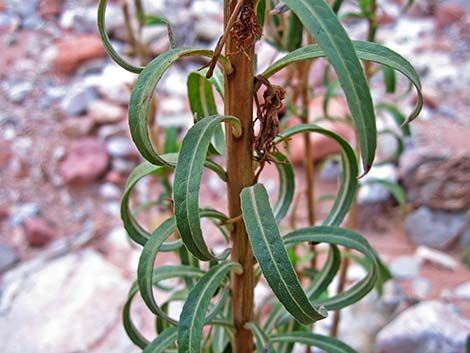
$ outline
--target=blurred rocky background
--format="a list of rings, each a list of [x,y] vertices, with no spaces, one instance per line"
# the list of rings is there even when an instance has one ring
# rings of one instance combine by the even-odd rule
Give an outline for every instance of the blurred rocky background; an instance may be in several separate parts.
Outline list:
[[[127,176],[141,160],[129,136],[126,118],[128,100],[135,77],[114,64],[105,54],[96,26],[97,2],[90,0],[0,0],[0,352],[5,353],[130,353],[138,351],[122,331],[121,310],[135,275],[139,249],[128,241],[119,217],[120,199]],[[339,336],[363,353],[464,353],[465,340],[470,332],[470,4],[467,0],[416,0],[405,16],[400,13],[405,1],[381,0],[378,41],[399,52],[415,65],[423,81],[425,106],[421,116],[411,126],[412,134],[399,161],[374,166],[369,176],[399,183],[407,193],[406,211],[400,211],[387,189],[375,184],[365,184],[360,193],[359,219],[361,230],[378,250],[395,277],[382,297],[374,293],[344,312]],[[214,47],[222,31],[222,1],[200,0],[187,1],[143,0],[147,13],[168,17],[174,28],[176,44]],[[168,71],[158,89],[157,102],[157,123],[161,127],[175,126],[182,132],[192,124],[192,117],[186,97],[186,74],[203,63],[185,60]],[[131,50],[119,1],[110,1],[107,10],[107,31],[116,49],[125,54]],[[319,194],[327,194],[336,187],[338,167],[335,161],[318,161],[318,176],[315,186]],[[143,29],[142,38],[153,57],[168,49],[167,31],[163,25]],[[224,209],[223,185],[217,178],[207,174],[201,202]],[[155,182],[140,182],[133,197],[141,204],[157,194]],[[134,307],[137,325],[148,329],[151,338],[152,318],[137,299]],[[266,43],[259,43],[260,66],[272,62],[278,53]],[[379,159],[386,161],[395,149],[394,140],[379,138]],[[381,78],[372,81],[374,99],[394,99],[386,95]],[[321,94],[323,71],[321,62],[312,69],[312,79]],[[359,21],[347,21],[352,38],[362,38],[364,27]],[[316,141],[314,145],[316,158],[328,156],[332,147]],[[348,112],[344,101],[338,97],[331,108],[337,113]],[[400,103],[400,108],[409,113],[416,98],[411,95]],[[146,216],[150,226],[163,219],[157,209]],[[348,274],[352,282],[362,276],[361,267],[353,266]],[[311,111],[321,111],[321,95],[311,101]],[[302,161],[303,150],[292,148],[292,159]],[[275,183],[268,170],[264,183],[273,191]],[[299,222],[305,221],[304,205],[300,204]],[[325,320],[318,329],[327,330],[332,321]],[[317,212],[322,215],[328,210],[319,204]],[[298,185],[303,181],[300,162]],[[349,138],[351,131],[338,131]]]

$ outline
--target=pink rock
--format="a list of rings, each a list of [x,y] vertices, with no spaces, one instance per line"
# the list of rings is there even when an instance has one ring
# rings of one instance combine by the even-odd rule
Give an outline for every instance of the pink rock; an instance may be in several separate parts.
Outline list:
[[[39,7],[39,15],[44,18],[48,19],[56,17],[60,14],[62,7],[62,0],[42,0]]]
[[[94,138],[86,138],[75,141],[66,157],[60,164],[60,173],[64,180],[68,184],[84,184],[93,182],[100,178],[107,170],[110,160],[107,152],[105,143]]]
[[[43,219],[39,217],[35,217],[27,219],[23,222],[24,229],[27,242],[31,247],[42,247],[47,245],[52,240],[57,237],[57,229],[48,222]]]
[[[87,61],[104,57],[105,53],[100,37],[96,35],[88,34],[83,35],[77,35],[60,40],[56,43],[57,55],[55,58],[55,68],[57,73],[65,75],[73,73],[78,67]]]
[[[309,135],[311,141],[313,162],[318,161],[330,155],[335,154],[340,152],[338,145],[334,140],[322,135],[313,133]],[[332,121],[320,121],[317,124],[324,128],[335,132],[350,142],[354,141],[354,130],[347,123]],[[289,142],[289,154],[291,162],[295,164],[302,164],[305,156],[304,143],[304,139],[302,135],[295,135]],[[343,98],[333,97],[329,103],[328,114],[333,117],[345,118],[348,114],[347,104]],[[310,103],[310,122],[315,122],[315,120],[324,116],[323,111],[323,106],[324,96],[316,96]],[[300,123],[300,119],[296,118],[291,118],[287,125],[292,126]]]
[[[441,4],[436,10],[434,17],[435,23],[438,30],[442,30],[454,23],[460,22],[460,21],[464,20],[465,16],[465,9],[463,6],[456,4]]]

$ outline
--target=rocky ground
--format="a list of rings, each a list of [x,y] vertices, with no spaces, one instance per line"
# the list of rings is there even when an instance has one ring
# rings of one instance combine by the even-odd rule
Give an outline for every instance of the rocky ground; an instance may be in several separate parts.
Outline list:
[[[127,175],[141,160],[129,137],[126,117],[129,87],[136,78],[111,62],[106,56],[96,29],[96,5],[95,1],[47,0],[0,0],[0,176],[0,349],[5,353],[137,352],[122,330],[120,311],[134,277],[139,250],[128,242],[119,217],[119,201]],[[402,353],[463,353],[463,343],[470,329],[470,253],[470,192],[470,10],[467,1],[417,1],[406,16],[399,14],[399,1],[379,1],[382,25],[378,33],[378,40],[410,59],[422,77],[425,96],[425,107],[419,119],[412,124],[413,135],[399,163],[375,167],[370,175],[400,182],[407,191],[408,204],[406,214],[399,211],[386,189],[367,184],[360,192],[360,227],[396,275],[381,299],[374,294],[345,312],[340,336],[363,352]],[[167,15],[174,25],[177,45],[214,46],[221,32],[220,2],[207,0],[179,1],[144,1],[147,12]],[[185,62],[166,73],[158,92],[158,121],[161,126],[176,126],[183,131],[193,122],[186,98],[186,73],[201,66],[200,62]],[[107,29],[115,45],[122,53],[129,50],[118,0],[108,4]],[[315,186],[318,194],[328,194],[336,189],[337,166],[329,161],[319,173]],[[218,179],[206,174],[202,202],[223,209],[222,184]],[[165,28],[155,27],[144,31],[142,36],[155,56],[168,48]],[[396,101],[405,112],[411,111],[413,96],[402,99],[385,94],[381,79],[372,80],[375,100]],[[139,183],[134,198],[142,203],[158,191],[154,182]],[[135,307],[140,327],[152,326],[143,304],[137,301]],[[346,23],[354,38],[361,38],[365,30],[360,22]],[[391,153],[390,141],[381,138],[379,156],[384,159]],[[270,168],[263,179],[269,190],[275,190],[274,170]],[[145,217],[149,224],[157,224],[162,217],[157,209]],[[269,61],[277,54],[262,44],[260,50]],[[351,282],[361,276],[361,268],[353,267],[349,273]],[[298,223],[306,221],[302,198],[299,204]],[[327,204],[321,203],[316,211],[320,219],[327,212]],[[298,189],[303,190],[302,169],[298,167]],[[320,109],[322,101],[317,98],[312,103],[312,112]],[[313,81],[322,76],[321,68],[314,69]],[[331,323],[327,320],[318,330],[326,330]],[[344,110],[344,103],[339,99],[334,103]],[[294,152],[293,159],[304,154],[302,150]],[[406,83],[399,81],[399,87],[406,91]],[[467,266],[462,262],[466,248]]]

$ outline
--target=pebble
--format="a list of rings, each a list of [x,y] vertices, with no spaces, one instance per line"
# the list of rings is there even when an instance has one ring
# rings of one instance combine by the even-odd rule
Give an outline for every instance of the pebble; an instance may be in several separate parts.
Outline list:
[[[395,318],[393,321],[380,331],[377,337],[378,352],[386,353],[460,353],[465,351],[465,344],[470,328],[470,322],[456,311],[452,305],[442,303],[434,301],[429,301],[418,304],[406,310]]]
[[[401,280],[416,278],[419,275],[420,267],[419,261],[414,257],[410,256],[402,256],[397,258],[390,264],[389,268],[394,277]]]
[[[16,252],[11,248],[5,245],[1,244],[0,245],[0,274],[8,270],[14,266],[19,260],[19,258]]]
[[[423,277],[418,277],[413,279],[411,284],[412,286],[412,290],[415,296],[421,300],[427,298],[432,288],[431,282],[427,279]]]
[[[460,230],[465,220],[465,212],[449,212],[432,210],[424,205],[408,215],[405,220],[405,229],[410,239],[417,245],[422,245],[438,249],[444,249],[453,241]],[[463,233],[462,240],[469,239],[470,228]]]
[[[104,58],[105,54],[104,48],[101,39],[98,35],[86,34],[82,35],[75,35],[58,40],[55,45],[57,50],[55,54],[54,62],[56,73],[63,75],[67,75],[71,74],[83,64],[89,60]]]
[[[63,29],[72,29],[75,31],[83,33],[97,33],[98,30],[96,18],[97,14],[97,6],[89,6],[85,7],[75,6],[68,9],[63,12],[60,19],[60,24]],[[106,23],[106,31],[110,33],[117,28],[124,25],[124,20],[120,6],[108,2],[106,9],[105,21]]]
[[[455,291],[454,292],[456,297],[459,299],[466,300],[470,300],[470,282],[466,282],[461,284],[455,289]]]
[[[367,182],[376,179],[383,180],[391,182],[397,182],[398,177],[398,173],[396,167],[391,164],[383,164],[381,165],[373,166],[367,175],[364,176],[361,180],[361,186],[358,193],[358,201],[360,204],[371,203],[380,203],[385,201],[389,199],[390,195],[389,190],[385,186],[378,183]]]
[[[99,192],[101,197],[105,199],[118,199],[120,198],[122,193],[120,188],[115,185],[111,183],[105,183],[100,186]]]
[[[101,96],[112,102],[120,104],[129,104],[130,90],[136,78],[135,74],[129,72],[114,64],[108,64],[102,70],[101,74],[89,77],[85,81],[90,85],[95,86]]]
[[[35,217],[26,219],[23,223],[25,234],[26,240],[29,246],[34,247],[43,247],[49,244],[53,239],[57,237],[57,228],[53,226],[48,222],[44,219],[40,217]]]
[[[11,212],[10,220],[13,225],[20,225],[24,220],[35,216],[39,214],[40,208],[38,204],[34,203],[25,203],[14,207],[13,208]]]
[[[8,92],[8,96],[11,102],[16,103],[18,104],[23,102],[28,95],[29,95],[33,88],[33,86],[32,82],[28,81],[22,81],[24,82],[20,82],[13,84],[10,88]]]
[[[94,121],[97,125],[108,124],[112,124],[121,121],[124,116],[124,111],[120,106],[113,104],[103,100],[95,100],[89,104],[87,108],[89,115]]]
[[[105,143],[97,139],[90,137],[76,140],[69,150],[65,159],[60,162],[60,173],[66,184],[84,184],[93,182],[100,178],[108,169],[110,159],[108,155]]]
[[[64,135],[71,137],[82,137],[90,135],[90,134],[93,129],[95,124],[94,120],[88,117],[81,117],[78,119],[74,119],[68,120],[64,122],[61,130]]]
[[[136,148],[133,144],[128,137],[118,136],[114,136],[109,138],[106,142],[107,151],[111,157],[121,158],[138,157],[138,153]]]
[[[77,84],[72,86],[65,96],[61,103],[61,108],[63,112],[66,116],[77,116],[86,113],[88,108],[89,104],[97,99],[97,93],[95,88],[81,84]]]

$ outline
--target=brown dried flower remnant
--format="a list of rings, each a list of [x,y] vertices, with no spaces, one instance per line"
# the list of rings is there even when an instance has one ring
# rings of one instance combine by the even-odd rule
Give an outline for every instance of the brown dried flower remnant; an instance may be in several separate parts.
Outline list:
[[[256,78],[260,83],[266,87],[266,90],[263,95],[264,101],[261,105],[255,92],[255,100],[257,108],[257,115],[255,122],[259,119],[260,125],[259,133],[255,137],[254,147],[256,154],[256,159],[259,163],[260,167],[256,175],[256,179],[264,167],[265,163],[269,163],[272,159],[270,156],[277,151],[274,141],[279,132],[279,114],[283,107],[283,101],[285,97],[285,89],[280,86],[271,84],[268,79],[261,75],[256,76]]]
[[[244,4],[241,8],[239,13],[238,18],[234,23],[231,31],[234,37],[237,42],[237,46],[242,52],[246,54],[246,50],[250,48],[254,45],[256,41],[261,35],[261,26],[260,26],[255,12],[253,8],[249,4]],[[231,53],[232,55],[237,53]]]

